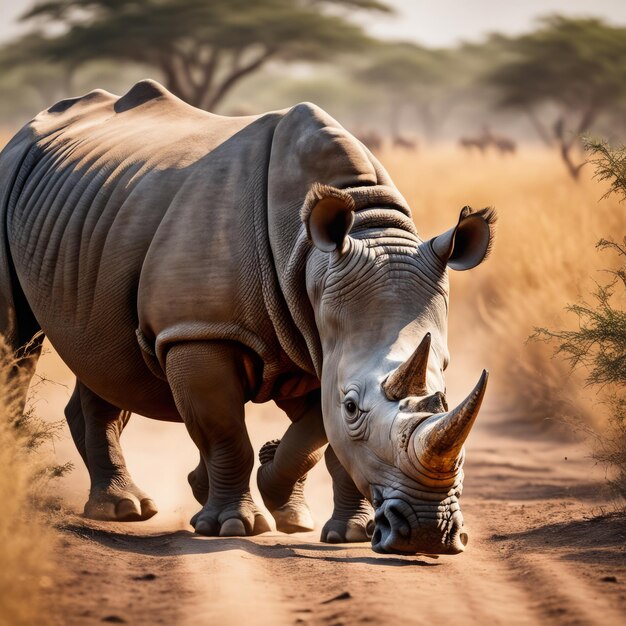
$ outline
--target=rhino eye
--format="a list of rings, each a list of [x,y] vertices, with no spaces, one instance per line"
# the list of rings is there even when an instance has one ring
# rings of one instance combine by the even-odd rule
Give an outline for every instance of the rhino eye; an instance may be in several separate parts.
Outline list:
[[[345,403],[345,410],[349,417],[354,417],[356,416],[358,412],[358,408],[356,404],[353,400],[347,400]]]
[[[359,420],[359,419],[363,413],[359,407],[357,392],[349,391],[343,401],[343,407],[344,413],[346,420],[350,423],[354,423]]]
[[[351,390],[343,400],[343,414],[345,418],[345,423],[349,436],[355,439],[363,439],[368,437],[368,428],[369,421],[367,418],[367,411],[362,410],[359,405],[359,400],[358,393]]]

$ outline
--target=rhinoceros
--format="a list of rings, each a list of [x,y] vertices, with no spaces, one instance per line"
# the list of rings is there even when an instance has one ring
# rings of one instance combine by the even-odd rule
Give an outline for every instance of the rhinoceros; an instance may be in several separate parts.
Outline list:
[[[58,102],[28,123],[0,153],[0,198],[3,247],[0,254],[0,330],[19,359],[14,375],[18,400],[23,403],[45,335],[78,380],[65,411],[70,431],[90,474],[91,488],[84,515],[103,520],[145,520],[157,512],[154,501],[135,485],[126,467],[118,439],[132,412],[160,420],[183,421],[201,457],[188,479],[202,507],[190,522],[201,535],[240,536],[262,533],[270,528],[249,492],[254,456],[244,421],[244,404],[274,400],[292,421],[283,438],[263,445],[257,481],[261,494],[280,531],[295,532],[314,528],[302,490],[307,471],[324,456],[333,481],[334,511],[322,531],[322,542],[371,541],[375,552],[453,554],[463,551],[467,538],[459,505],[463,479],[464,442],[481,406],[487,380],[485,371],[469,397],[449,411],[443,372],[447,366],[448,267],[462,271],[478,265],[490,251],[495,212],[464,207],[455,225],[441,235],[422,241],[412,221],[409,207],[376,157],[329,115],[309,102],[254,117],[223,117],[193,108],[148,79],[120,97],[101,90]]]

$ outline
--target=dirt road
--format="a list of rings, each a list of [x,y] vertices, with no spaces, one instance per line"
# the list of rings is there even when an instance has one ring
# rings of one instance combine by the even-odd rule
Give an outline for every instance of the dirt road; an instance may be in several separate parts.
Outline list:
[[[58,576],[50,592],[50,621],[80,626],[106,623],[200,625],[208,624],[305,625],[396,624],[626,624],[626,525],[605,509],[602,472],[588,459],[588,450],[580,443],[559,443],[536,433],[531,437],[506,426],[488,407],[470,438],[462,504],[470,535],[469,547],[462,555],[440,558],[381,556],[372,552],[368,544],[328,545],[318,543],[319,531],[293,536],[273,532],[256,538],[207,538],[194,536],[186,522],[196,509],[185,482],[185,473],[196,464],[195,453],[181,427],[133,418],[124,436],[129,464],[137,482],[154,496],[163,511],[149,522],[130,524],[92,523],[77,515],[67,519],[58,550]],[[249,421],[254,448],[280,434],[286,423],[277,411],[256,407]],[[330,512],[330,483],[323,467],[315,468],[307,484],[308,499],[320,527]],[[79,511],[87,489],[86,473],[77,461],[75,471],[62,487],[65,501]],[[46,410],[58,416],[69,391],[58,386],[46,394]],[[56,450],[61,459],[75,458],[71,443],[66,436]],[[52,354],[43,369],[52,367],[59,380],[59,365]]]

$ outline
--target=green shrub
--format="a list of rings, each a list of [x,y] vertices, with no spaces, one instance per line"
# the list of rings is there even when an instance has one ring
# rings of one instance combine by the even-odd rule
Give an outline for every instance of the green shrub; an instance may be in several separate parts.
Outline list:
[[[602,403],[608,410],[609,420],[607,432],[599,432],[583,427],[597,440],[593,457],[609,469],[609,482],[618,496],[626,500],[626,309],[626,235],[620,243],[612,240],[602,239],[596,245],[597,249],[616,253],[618,260],[617,268],[605,270],[609,280],[597,284],[591,302],[583,302],[567,306],[566,310],[578,317],[578,329],[556,331],[545,328],[537,328],[533,337],[556,342],[555,355],[561,355],[567,361],[572,369],[582,368],[585,373],[586,384],[598,391]],[[626,147],[612,148],[604,141],[586,140],[585,144],[591,155],[589,161],[595,165],[596,178],[611,183],[605,196],[614,193],[626,200]]]

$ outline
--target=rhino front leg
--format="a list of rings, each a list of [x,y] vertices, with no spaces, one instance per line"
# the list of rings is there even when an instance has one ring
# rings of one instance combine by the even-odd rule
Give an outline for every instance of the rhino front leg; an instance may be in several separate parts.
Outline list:
[[[214,536],[241,536],[258,534],[271,529],[252,499],[249,484],[254,458],[244,419],[244,406],[246,399],[246,375],[241,350],[235,343],[217,342],[189,342],[174,345],[168,352],[166,362],[166,373],[178,409],[194,442],[198,447],[208,475],[208,498],[202,509],[192,518],[191,523],[199,534]]]
[[[334,509],[331,519],[327,521],[322,530],[321,537],[322,542],[333,543],[370,541],[374,528],[374,510],[370,504],[359,491],[350,477],[339,461],[330,445],[325,452],[325,461],[333,482],[333,493]]]
[[[89,498],[84,509],[85,516],[94,519],[110,521],[131,521],[146,520],[156,514],[157,508],[153,500],[135,485],[127,469],[119,441],[122,431],[130,417],[130,412],[121,410],[98,396],[78,380],[76,387],[66,409],[66,415],[74,441],[89,471],[91,486]]]
[[[261,463],[257,476],[257,483],[265,504],[274,517],[278,531],[289,533],[313,530],[314,524],[312,516],[304,497],[304,485],[308,471],[321,459],[323,448],[327,441],[323,425],[319,389],[302,398],[277,403],[293,421],[280,441],[270,441],[263,446],[259,455]]]

